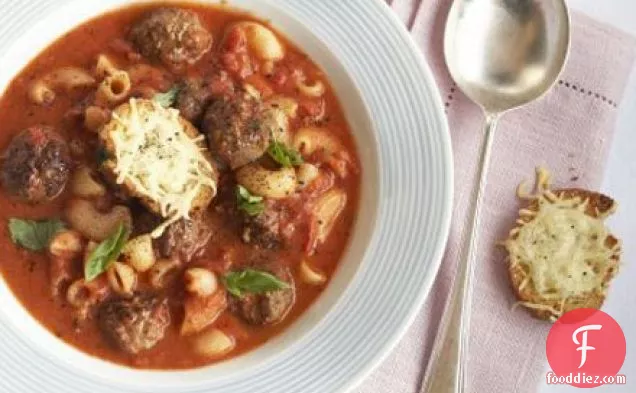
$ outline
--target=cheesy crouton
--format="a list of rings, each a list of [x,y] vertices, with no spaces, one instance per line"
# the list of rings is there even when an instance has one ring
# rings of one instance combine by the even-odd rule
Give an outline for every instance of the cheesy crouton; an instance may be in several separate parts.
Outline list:
[[[204,136],[190,123],[181,117],[176,109],[165,108],[153,101],[140,99],[132,99],[114,110],[111,120],[100,129],[99,136],[100,142],[107,155],[102,167],[106,174],[130,196],[139,199],[148,209],[167,220],[152,232],[153,237],[159,237],[165,228],[172,223],[208,206],[216,193],[218,175],[206,146]]]
[[[536,194],[527,193],[523,184],[519,187],[518,196],[528,201],[528,205],[520,211],[516,226],[512,230],[504,244],[508,254],[508,273],[519,304],[530,310],[535,317],[554,321],[566,312],[579,308],[600,308],[604,301],[609,284],[618,271],[621,250],[619,240],[611,234],[603,221],[616,210],[616,203],[605,195],[582,189],[566,189],[551,191],[549,187],[549,173],[544,169],[538,168]]]

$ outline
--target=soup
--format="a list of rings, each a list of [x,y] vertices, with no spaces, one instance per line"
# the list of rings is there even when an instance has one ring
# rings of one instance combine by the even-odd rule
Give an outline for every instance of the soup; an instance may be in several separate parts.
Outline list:
[[[281,332],[308,309],[332,277],[347,243],[357,209],[361,170],[350,130],[336,98],[322,71],[301,51],[264,22],[224,6],[146,3],[108,13],[73,29],[40,54],[11,83],[0,99],[1,194],[0,215],[4,227],[0,243],[5,255],[0,261],[2,276],[26,309],[55,335],[88,354],[131,367],[155,369],[178,369],[199,367],[250,351]]]

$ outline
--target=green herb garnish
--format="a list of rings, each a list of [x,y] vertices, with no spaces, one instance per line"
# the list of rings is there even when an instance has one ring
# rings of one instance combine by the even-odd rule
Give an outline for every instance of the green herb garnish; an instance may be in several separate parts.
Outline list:
[[[182,88],[180,85],[175,85],[165,92],[156,94],[154,95],[153,100],[158,103],[162,106],[166,108],[172,107],[175,103]]]
[[[243,211],[250,216],[257,216],[263,212],[265,207],[263,202],[264,198],[260,196],[256,196],[251,194],[244,186],[238,185],[236,192],[238,209]]]
[[[284,167],[288,167],[297,166],[303,163],[302,157],[298,151],[292,148],[288,147],[284,144],[278,141],[273,141],[270,145],[267,150],[268,154],[278,163]]]
[[[129,231],[121,222],[118,229],[105,240],[100,243],[89,255],[85,264],[84,275],[85,282],[90,282],[101,274],[106,271],[110,264],[118,258],[122,249],[129,237]]]
[[[241,271],[230,272],[224,276],[223,281],[228,291],[233,295],[237,297],[241,297],[246,293],[253,293],[258,294],[283,289],[289,288],[289,284],[279,279],[275,276],[267,272],[257,270],[249,268]]]
[[[61,221],[57,219],[38,221],[27,220],[11,218],[8,224],[11,239],[13,243],[31,251],[40,251],[48,247],[50,240],[56,233],[65,228],[65,224]]]

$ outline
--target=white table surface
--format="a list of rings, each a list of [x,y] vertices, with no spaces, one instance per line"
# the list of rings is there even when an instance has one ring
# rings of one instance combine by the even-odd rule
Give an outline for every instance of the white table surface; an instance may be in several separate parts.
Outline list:
[[[624,255],[622,268],[611,289],[604,310],[616,319],[625,333],[627,344],[627,356],[621,372],[626,375],[627,385],[604,386],[594,389],[593,392],[630,393],[636,392],[636,290],[634,286],[636,278],[636,67],[634,67],[620,110],[610,157],[606,168],[602,190],[616,199],[619,203],[619,210],[609,223],[613,231],[623,239]],[[566,0],[571,8],[584,12],[597,19],[611,24],[636,36],[636,0]],[[579,392],[583,390],[568,386],[549,386],[543,381],[537,393],[567,393]]]

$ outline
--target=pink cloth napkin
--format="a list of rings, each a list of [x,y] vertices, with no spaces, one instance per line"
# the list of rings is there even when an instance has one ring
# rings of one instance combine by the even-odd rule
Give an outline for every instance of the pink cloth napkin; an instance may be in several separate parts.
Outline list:
[[[536,391],[546,365],[545,342],[550,324],[532,319],[523,309],[511,310],[514,300],[507,278],[503,252],[495,246],[496,241],[505,238],[516,216],[519,206],[514,193],[518,183],[533,176],[536,165],[546,165],[553,172],[556,187],[576,187],[598,188],[611,142],[617,111],[636,51],[633,38],[574,12],[572,16],[572,45],[568,64],[557,85],[544,99],[505,115],[500,122],[494,148],[485,205],[476,272],[476,284],[471,325],[469,372],[469,391],[477,393],[528,393]],[[475,169],[483,119],[480,110],[456,88],[447,71],[442,52],[442,37],[450,0],[392,0],[390,5],[412,32],[413,37],[425,53],[436,78],[446,109],[452,137],[455,167],[455,207],[452,227],[445,257],[435,285],[418,318],[402,341],[382,365],[357,389],[356,393],[404,393],[419,392],[420,379],[429,358],[441,315],[454,274],[463,233],[466,211]]]

